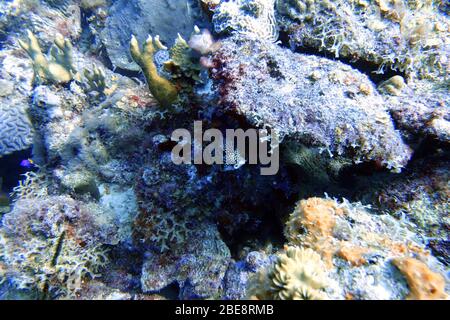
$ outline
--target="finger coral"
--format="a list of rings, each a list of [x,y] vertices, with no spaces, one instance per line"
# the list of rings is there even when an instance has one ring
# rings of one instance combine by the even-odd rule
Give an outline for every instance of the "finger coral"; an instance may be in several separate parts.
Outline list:
[[[112,3],[105,18],[105,26],[100,31],[101,40],[114,66],[123,69],[137,71],[139,70],[139,66],[133,63],[128,48],[129,39],[131,34],[135,35],[140,43],[144,42],[148,34],[156,35],[160,35],[161,41],[169,47],[173,45],[178,34],[185,38],[189,37],[196,23],[202,28],[207,26],[201,19],[202,14],[199,1],[195,0],[119,0]]]
[[[73,60],[72,45],[68,39],[64,40],[62,36],[57,37],[47,57],[43,54],[39,43],[37,39],[31,31],[27,31],[27,40],[19,40],[19,44],[27,53],[33,62],[34,76],[35,76],[34,83],[38,84],[45,83],[52,83],[57,84],[70,82],[73,78],[76,72]]]
[[[84,84],[85,90],[89,95],[93,95],[100,100],[104,99],[107,93],[107,88],[105,74],[103,70],[96,66],[94,66],[92,71],[87,69],[84,71],[84,76],[85,80]]]
[[[184,77],[187,78],[199,81],[198,75],[200,71],[200,65],[194,62],[191,53],[191,49],[188,43],[179,35],[174,45],[170,50],[171,59],[165,62],[164,65],[165,70],[169,71],[174,79],[180,79]]]
[[[154,54],[159,50],[168,50],[160,41],[158,35],[153,39],[150,35],[144,44],[142,51],[137,40],[133,35],[130,44],[130,48],[131,54],[134,60],[141,68],[147,80],[148,87],[155,98],[163,107],[170,107],[178,98],[178,93],[177,89],[173,83],[165,78],[159,75],[157,68],[154,62]]]
[[[323,290],[327,285],[327,272],[319,254],[310,249],[305,249],[291,246],[285,248],[283,252],[276,256],[276,260],[271,266],[260,271],[251,281],[249,292],[250,296],[259,300],[322,300],[328,298]]]

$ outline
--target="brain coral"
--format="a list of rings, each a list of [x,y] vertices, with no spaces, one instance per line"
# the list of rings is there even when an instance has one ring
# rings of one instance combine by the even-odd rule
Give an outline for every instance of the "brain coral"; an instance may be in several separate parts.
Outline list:
[[[228,33],[237,34],[256,39],[262,39],[274,42],[278,40],[278,30],[275,18],[275,12],[274,8],[275,4],[275,0],[231,0],[233,1],[223,2],[216,8],[213,18],[214,26],[217,33]]]
[[[321,300],[327,298],[323,290],[327,285],[328,280],[324,265],[319,254],[311,249],[306,249],[293,246],[285,248],[282,253],[278,255],[276,261],[268,268],[262,270],[252,279],[249,290],[249,294],[253,298],[265,300],[271,299],[284,300]]]
[[[24,107],[20,106],[12,106],[4,105],[0,107],[0,157],[14,152],[26,149],[32,144],[33,133],[32,126]]]

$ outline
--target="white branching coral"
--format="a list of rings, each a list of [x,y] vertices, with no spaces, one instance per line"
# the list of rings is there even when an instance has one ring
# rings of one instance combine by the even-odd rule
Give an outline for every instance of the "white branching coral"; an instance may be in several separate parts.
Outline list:
[[[158,244],[161,249],[161,253],[170,250],[170,246],[182,244],[186,239],[189,231],[184,221],[179,221],[180,219],[171,214],[166,214],[165,216],[161,215],[159,218],[155,219],[155,233],[151,235],[151,240]]]
[[[319,254],[313,250],[292,246],[284,248],[284,252],[278,255],[276,261],[269,267],[260,271],[252,280],[250,283],[249,293],[252,298],[263,300],[317,300],[328,299],[324,290],[327,286],[329,280],[326,272],[326,268]]]
[[[36,289],[47,298],[56,296],[69,297],[73,297],[82,287],[82,283],[84,279],[92,279],[98,276],[98,271],[105,266],[108,260],[106,255],[106,251],[100,246],[83,248],[72,239],[66,238],[64,232],[58,238],[44,239],[34,237],[27,239],[23,243],[19,243],[13,238],[5,236],[4,232],[0,232],[0,236],[3,249],[0,253],[0,259],[4,261],[5,267],[3,278],[5,279],[9,278],[16,287],[20,289]]]
[[[19,185],[14,188],[11,196],[16,200],[21,199],[25,199],[42,198],[48,195],[47,180],[44,173],[40,171],[36,172],[31,171],[23,174],[23,180],[19,181]]]
[[[82,287],[85,281],[99,276],[100,269],[104,267],[108,260],[103,244],[116,244],[117,229],[112,221],[108,220],[108,216],[96,204],[85,204],[64,196],[47,196],[42,198],[21,198],[15,204],[13,210],[3,216],[0,232],[0,276],[7,279],[18,288],[32,290],[40,294],[44,298],[74,297]]]
[[[216,31],[220,33],[229,32],[245,36],[252,39],[260,39],[275,42],[278,40],[278,29],[275,17],[275,0],[233,0],[228,2],[222,2],[215,12],[213,19]]]

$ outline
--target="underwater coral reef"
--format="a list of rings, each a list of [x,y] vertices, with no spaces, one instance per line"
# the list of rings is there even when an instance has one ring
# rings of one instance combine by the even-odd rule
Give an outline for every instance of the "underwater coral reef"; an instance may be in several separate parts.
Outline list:
[[[397,300],[450,299],[450,9],[447,0],[0,0],[0,300],[28,299],[133,300],[219,299],[223,300]],[[265,174],[268,165],[276,169],[270,174]]]

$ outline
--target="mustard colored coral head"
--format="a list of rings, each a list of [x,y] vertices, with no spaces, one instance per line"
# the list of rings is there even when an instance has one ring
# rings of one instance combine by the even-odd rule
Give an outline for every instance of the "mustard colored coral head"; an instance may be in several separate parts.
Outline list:
[[[76,72],[73,60],[73,49],[72,45],[68,39],[65,39],[60,35],[56,37],[54,44],[51,48],[47,56],[44,55],[37,39],[31,31],[27,30],[27,39],[18,41],[19,45],[26,51],[33,63],[34,75],[34,81],[38,84],[44,83],[61,84],[68,83],[73,79]]]
[[[311,249],[307,249],[294,246],[285,247],[284,251],[277,256],[277,260],[268,268],[261,270],[251,281],[249,292],[252,297],[263,300],[269,299],[284,300],[317,300],[328,299],[324,291],[328,284],[329,280],[327,275],[325,266],[319,254]]]
[[[158,51],[167,49],[161,42],[159,36],[153,37],[149,35],[143,46],[143,50],[141,50],[138,41],[134,35],[133,35],[130,42],[130,52],[133,59],[141,68],[145,76],[150,91],[157,101],[164,107],[169,107],[177,101],[178,97],[178,91],[176,87],[172,82],[158,74],[157,68],[154,62],[154,54]]]

